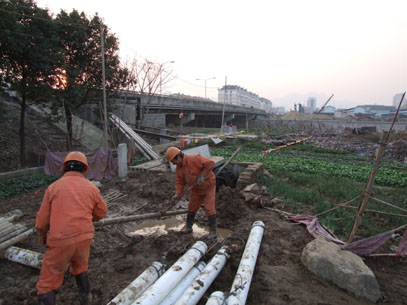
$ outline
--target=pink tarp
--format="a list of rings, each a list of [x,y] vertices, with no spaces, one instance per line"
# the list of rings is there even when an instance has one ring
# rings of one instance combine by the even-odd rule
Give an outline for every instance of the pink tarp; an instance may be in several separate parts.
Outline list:
[[[401,227],[364,239],[350,243],[346,243],[338,239],[325,229],[319,222],[317,216],[309,216],[305,215],[293,214],[281,211],[282,214],[290,220],[299,223],[306,225],[308,231],[313,237],[324,236],[328,240],[340,245],[342,249],[350,251],[358,255],[368,256],[380,247],[391,238],[392,234],[405,226]],[[398,246],[396,256],[407,256],[407,229],[403,237]]]
[[[113,155],[111,150],[105,151],[103,149],[99,149],[95,151],[90,153],[86,153],[87,161],[88,159],[89,171],[85,175],[86,179],[102,181],[103,180],[110,180],[117,176],[117,160],[114,160]],[[61,175],[63,171],[62,170],[62,164],[65,157],[69,152],[53,152],[47,151],[44,169],[44,173],[47,175],[54,176]]]

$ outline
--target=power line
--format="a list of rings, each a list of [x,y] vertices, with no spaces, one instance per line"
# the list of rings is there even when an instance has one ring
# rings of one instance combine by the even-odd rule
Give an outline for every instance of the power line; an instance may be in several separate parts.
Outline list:
[[[204,86],[195,84],[183,79],[179,78],[180,77],[175,77],[175,79],[176,79],[189,84],[197,87],[204,88],[206,87]],[[212,87],[206,86],[207,89],[218,89],[218,87]]]

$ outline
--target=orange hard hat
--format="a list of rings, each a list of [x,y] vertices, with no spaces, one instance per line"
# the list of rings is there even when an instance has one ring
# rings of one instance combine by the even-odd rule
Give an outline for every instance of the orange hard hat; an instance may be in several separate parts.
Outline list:
[[[76,151],[68,153],[68,154],[65,158],[64,162],[63,163],[63,167],[65,170],[65,166],[68,161],[77,161],[83,163],[86,167],[86,168],[84,172],[85,174],[88,170],[88,164],[86,156],[83,153]]]
[[[166,153],[166,157],[168,161],[169,162],[170,162],[182,151],[176,147],[171,147],[169,148],[168,148]]]

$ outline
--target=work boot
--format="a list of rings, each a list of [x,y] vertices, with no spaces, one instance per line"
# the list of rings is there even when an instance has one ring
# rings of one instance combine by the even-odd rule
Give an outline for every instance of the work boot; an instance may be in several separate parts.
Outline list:
[[[208,215],[209,228],[209,232],[208,239],[213,239],[217,237],[216,230],[216,214],[213,215],[209,216]]]
[[[180,232],[183,234],[189,234],[193,232],[193,229],[192,229],[194,222],[195,217],[195,213],[193,212],[188,212],[187,215],[186,223],[184,227],[182,228]]]
[[[44,294],[38,295],[39,303],[39,305],[55,305],[56,303],[56,298],[55,291],[51,291],[49,292]]]
[[[89,293],[83,294],[84,293],[79,293],[79,300],[81,305],[92,305],[92,295],[89,291]]]
[[[82,273],[75,276],[76,281],[79,291],[79,300],[81,305],[91,305],[92,303],[92,296],[90,292],[90,286],[87,271]]]

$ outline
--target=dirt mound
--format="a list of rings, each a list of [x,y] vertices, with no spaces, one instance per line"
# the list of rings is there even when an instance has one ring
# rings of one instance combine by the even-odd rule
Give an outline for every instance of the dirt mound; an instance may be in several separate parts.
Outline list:
[[[291,111],[292,112],[290,112],[286,114],[281,117],[282,120],[318,120],[316,119],[323,120],[329,119],[331,118],[327,115],[319,114],[308,114]]]
[[[371,303],[358,299],[329,283],[320,281],[303,266],[300,260],[302,249],[312,238],[303,226],[289,223],[273,211],[259,208],[253,209],[247,206],[239,190],[226,187],[222,187],[216,195],[219,227],[230,229],[230,235],[225,239],[214,241],[205,241],[210,250],[204,259],[207,262],[222,244],[229,245],[232,256],[199,304],[205,304],[207,297],[215,290],[229,291],[241,259],[245,244],[254,221],[261,220],[266,226],[248,298],[247,304],[329,304],[366,305]],[[160,261],[170,266],[197,240],[204,240],[206,238],[179,234],[176,230],[164,235],[154,234],[146,236],[128,234],[133,231],[137,223],[133,222],[102,227],[97,229],[91,251],[89,270],[91,285],[95,304],[106,304],[132,281],[154,261]],[[115,189],[126,196],[116,201],[109,202],[108,217],[157,212],[160,204],[175,192],[175,174],[163,173],[136,172],[124,181],[115,180],[102,186],[102,196]],[[23,304],[32,305],[37,304],[35,285],[39,275],[38,270],[1,259],[0,278],[0,303],[7,305]],[[407,259],[371,258],[366,261],[376,275],[385,297],[380,303],[397,305],[406,304],[407,292],[404,276],[407,272]],[[21,221],[29,226],[33,225],[40,205],[44,189],[41,189],[0,201],[0,215],[17,208],[21,209],[25,214]],[[76,304],[77,290],[74,277],[67,274],[64,283],[57,296],[58,304]],[[38,242],[36,235],[15,246],[43,253],[45,248]],[[201,208],[197,221],[202,225],[206,223],[206,218]]]
[[[218,222],[218,225],[222,227],[228,227],[232,226],[241,219],[248,216],[249,210],[241,193],[229,187],[221,187],[216,196],[216,206]]]

